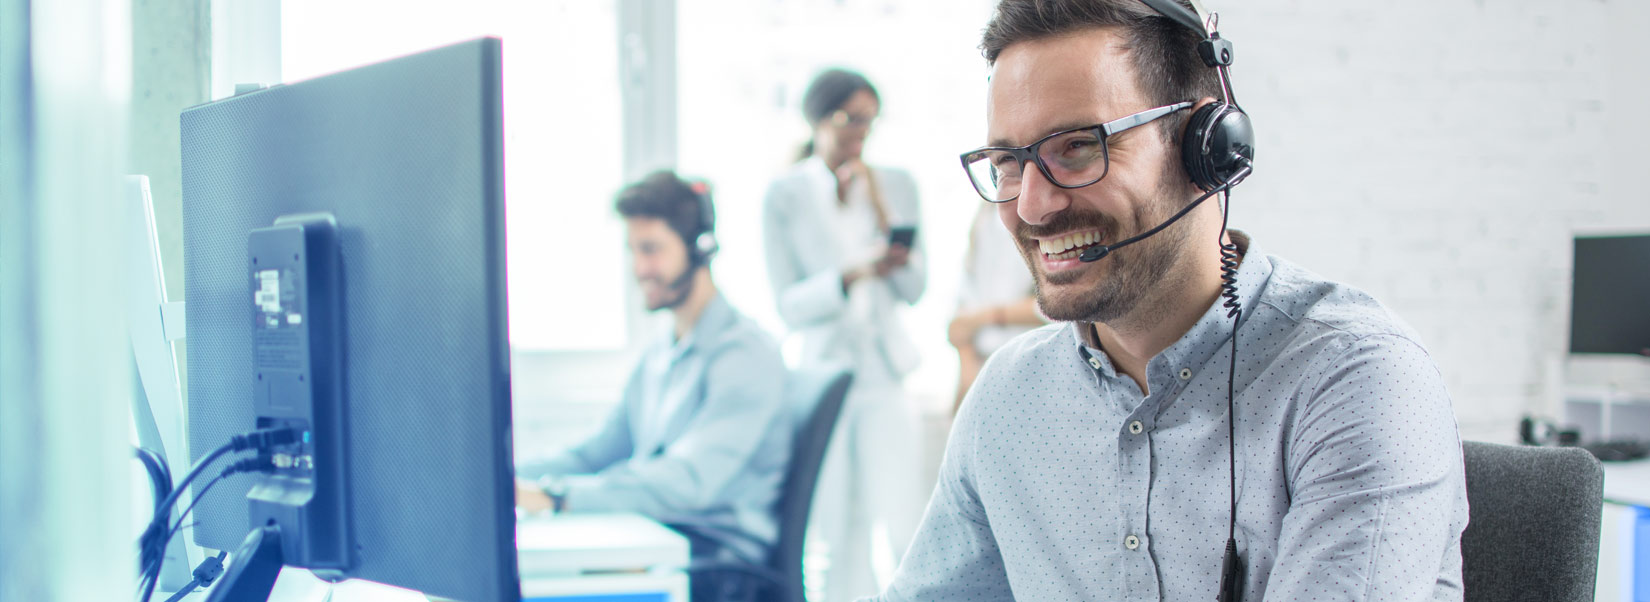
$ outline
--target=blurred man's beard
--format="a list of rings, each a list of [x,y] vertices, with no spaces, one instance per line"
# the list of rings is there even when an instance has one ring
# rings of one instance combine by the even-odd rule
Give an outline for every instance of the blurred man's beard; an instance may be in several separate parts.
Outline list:
[[[1098,227],[1103,234],[1102,244],[1113,244],[1139,234],[1161,223],[1183,207],[1160,201],[1139,214],[1125,230],[1114,218],[1094,212],[1078,213],[1070,209],[1055,217],[1051,223],[1036,228],[1020,222],[1015,238],[1022,254],[1034,276],[1037,300],[1040,311],[1051,320],[1110,323],[1135,313],[1141,303],[1155,291],[1167,286],[1176,286],[1191,275],[1173,270],[1185,250],[1191,230],[1179,222],[1146,239],[1113,252],[1086,268],[1055,275],[1052,287],[1041,265],[1043,255],[1037,243],[1028,236],[1032,234],[1055,234]],[[1105,271],[1098,284],[1090,288],[1073,290],[1071,283],[1087,275],[1093,268]],[[1160,199],[1173,198],[1173,190],[1160,190],[1156,197]],[[1068,289],[1054,293],[1050,288]]]
[[[695,267],[690,263],[682,275],[670,282],[660,282],[665,290],[664,296],[658,303],[648,302],[647,307],[648,311],[674,310],[685,302],[692,292]]]

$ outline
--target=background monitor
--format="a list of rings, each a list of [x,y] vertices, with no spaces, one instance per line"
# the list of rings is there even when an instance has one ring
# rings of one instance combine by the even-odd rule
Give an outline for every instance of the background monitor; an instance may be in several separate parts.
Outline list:
[[[124,214],[124,302],[126,306],[126,320],[136,377],[132,406],[133,425],[138,446],[151,451],[170,466],[174,481],[187,471],[189,455],[185,446],[183,408],[172,341],[181,338],[181,303],[167,303],[152,201],[147,176],[127,175],[124,182],[121,207]],[[185,528],[166,547],[158,586],[164,591],[176,591],[192,580],[192,570],[203,555],[188,540],[189,529]],[[169,518],[174,521],[188,501],[187,497],[171,510]],[[144,510],[152,510],[155,500],[139,499]]]
[[[1650,235],[1579,237],[1575,239],[1569,350],[1573,353],[1592,353],[1650,355]]]
[[[340,239],[344,315],[342,345],[350,528],[354,541],[353,566],[342,574],[459,600],[519,599],[514,534],[510,388],[506,312],[500,41],[488,37],[289,85],[278,86],[187,109],[182,115],[182,177],[189,376],[188,439],[194,458],[253,428],[251,273],[248,268],[248,234],[286,215],[327,211],[335,216]],[[195,540],[205,548],[234,550],[250,530],[247,493],[256,476],[240,476],[221,482],[195,509]]]

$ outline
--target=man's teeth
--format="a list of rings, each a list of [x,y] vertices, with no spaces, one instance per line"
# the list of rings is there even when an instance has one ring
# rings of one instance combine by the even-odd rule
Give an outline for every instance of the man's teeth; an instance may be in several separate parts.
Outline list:
[[[1039,240],[1041,252],[1053,259],[1069,259],[1077,257],[1079,253],[1076,249],[1097,243],[1101,237],[1099,232],[1092,231],[1070,235],[1054,239]]]

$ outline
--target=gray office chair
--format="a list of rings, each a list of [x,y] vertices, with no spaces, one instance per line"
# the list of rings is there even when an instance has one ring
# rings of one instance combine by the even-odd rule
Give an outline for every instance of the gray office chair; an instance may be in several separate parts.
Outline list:
[[[776,507],[779,524],[778,542],[765,565],[753,562],[696,562],[688,567],[689,577],[731,571],[751,576],[766,588],[759,600],[781,602],[805,602],[803,582],[802,561],[806,529],[810,516],[812,499],[826,451],[853,378],[852,372],[844,369],[803,369],[791,373],[786,386],[786,398],[798,428],[793,443],[791,458]],[[739,532],[717,531],[724,538],[729,535],[751,539],[750,535]],[[701,529],[671,525],[680,530],[695,531],[709,535]]]
[[[1464,598],[1466,602],[1580,602],[1593,600],[1597,570],[1602,510],[1603,469],[1590,453],[1574,448],[1518,447],[1468,441],[1463,444],[1470,519],[1462,539]]]

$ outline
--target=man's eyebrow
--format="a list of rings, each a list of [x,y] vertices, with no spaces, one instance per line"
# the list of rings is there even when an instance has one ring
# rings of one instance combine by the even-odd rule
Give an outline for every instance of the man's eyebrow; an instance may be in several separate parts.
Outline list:
[[[1066,122],[1055,126],[1047,130],[1035,140],[1039,140],[1051,134],[1084,128],[1097,126],[1101,124],[1082,122]],[[995,147],[1016,147],[1021,146],[1006,138],[1002,137],[989,139],[988,146]]]

